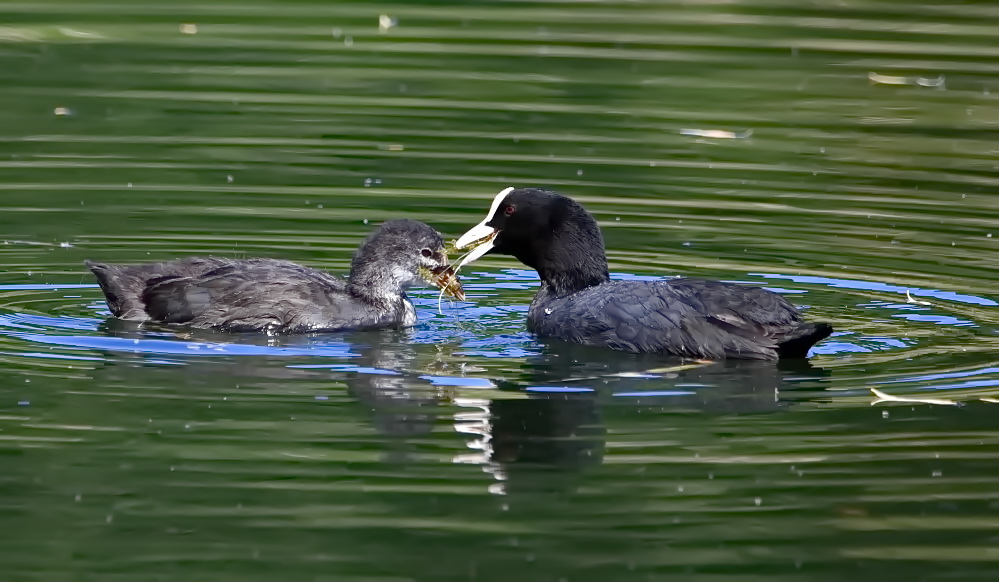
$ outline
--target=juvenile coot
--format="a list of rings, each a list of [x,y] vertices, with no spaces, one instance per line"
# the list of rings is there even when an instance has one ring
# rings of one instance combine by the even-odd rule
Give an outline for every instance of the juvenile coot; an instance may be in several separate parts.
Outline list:
[[[389,220],[368,236],[355,253],[348,280],[287,261],[263,258],[240,260],[217,258],[185,258],[166,262],[128,266],[111,265],[87,261],[87,265],[96,276],[113,315],[124,320],[151,321],[230,331],[263,331],[277,333],[292,333],[413,326],[417,320],[415,310],[405,293],[406,289],[424,279],[462,299],[464,294],[448,263],[441,236],[428,225],[414,220]]]
[[[833,332],[829,324],[804,322],[798,310],[779,295],[763,289],[715,281],[683,278],[659,281],[610,281],[602,236],[595,220],[578,202],[550,190],[507,188],[496,195],[486,218],[455,241],[458,249],[473,247],[458,268],[490,252],[511,255],[538,272],[542,283],[528,311],[527,328],[534,333],[574,342],[638,353],[658,353],[714,360],[728,358],[769,360],[806,357],[810,347]]]

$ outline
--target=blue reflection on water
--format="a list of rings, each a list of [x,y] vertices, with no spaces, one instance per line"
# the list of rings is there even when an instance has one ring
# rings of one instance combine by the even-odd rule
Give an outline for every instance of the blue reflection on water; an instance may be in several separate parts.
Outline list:
[[[538,355],[542,348],[532,335],[522,329],[528,304],[488,306],[475,303],[475,297],[495,297],[505,290],[530,290],[538,286],[537,272],[527,269],[505,269],[497,272],[475,271],[463,274],[466,290],[473,291],[465,302],[444,302],[438,312],[437,289],[413,289],[411,293],[421,324],[409,332],[405,342],[417,344],[444,344],[460,347],[454,354],[471,357],[520,359]],[[185,340],[165,331],[143,330],[138,339],[90,335],[100,330],[103,319],[97,318],[8,313],[0,315],[0,333],[27,341],[70,348],[181,356],[311,356],[349,358],[359,355],[348,341],[330,341],[326,338],[313,338],[294,346]],[[750,277],[787,280],[798,283],[837,288],[861,289],[896,293],[983,306],[999,305],[991,299],[945,291],[918,289],[871,281],[766,273],[749,273]],[[915,345],[917,341],[881,336],[850,337],[850,332],[841,332],[812,349],[812,355],[832,355],[902,349]],[[868,301],[857,307],[888,311],[887,317],[945,326],[974,326],[976,322],[946,314],[931,313],[934,308],[911,303]],[[69,289],[98,289],[96,284],[22,284],[0,286],[1,291],[57,291]],[[665,277],[616,272],[610,274],[613,280],[654,281]],[[803,294],[808,290],[767,286],[769,290],[784,294]],[[106,305],[99,301],[86,307],[107,316]],[[376,369],[364,370],[351,366],[330,369],[377,373]],[[59,354],[42,354],[33,352],[24,356],[60,358]],[[90,333],[79,335],[52,332],[58,330]],[[426,377],[432,382],[447,382],[436,377]]]
[[[529,386],[524,389],[529,392],[546,393],[579,393],[594,392],[594,389],[586,387],[549,386]]]
[[[155,354],[217,356],[257,356],[262,355],[356,357],[360,354],[352,352],[350,344],[317,344],[302,348],[273,346],[176,340],[119,338],[100,336],[80,336],[50,335],[34,333],[11,332],[7,335],[28,341],[51,345],[58,345],[72,348]]]
[[[418,378],[429,381],[432,385],[439,386],[451,386],[481,388],[494,388],[496,385],[490,380],[485,378],[463,377],[425,375]]]
[[[876,382],[881,384],[920,382],[954,378],[991,374],[999,374],[999,367],[988,367],[979,369],[957,372],[950,372],[917,376]]]
[[[908,292],[913,297],[928,297],[948,301],[985,306],[999,306],[997,302],[993,300],[972,295],[962,294],[953,292],[928,289],[921,289],[914,287],[904,287],[891,284],[861,280],[843,279],[815,276],[807,276],[761,273],[748,273],[752,276],[762,277],[768,279],[786,279],[798,283],[816,284],[830,287],[889,292],[904,295]]]

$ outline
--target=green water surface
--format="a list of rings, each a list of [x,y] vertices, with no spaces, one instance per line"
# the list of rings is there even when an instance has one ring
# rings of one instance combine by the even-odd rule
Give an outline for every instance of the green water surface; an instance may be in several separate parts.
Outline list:
[[[999,6],[992,2],[810,1],[559,1],[459,2],[4,0],[0,7],[0,441],[0,580],[623,581],[991,581],[999,578],[999,293],[999,42]],[[420,218],[452,238],[481,220],[494,194],[509,185],[551,186],[582,201],[601,221],[614,277],[696,275],[769,286],[838,330],[804,365],[721,364],[694,366],[541,342],[524,331],[525,312],[538,282],[513,258],[488,256],[463,273],[469,301],[441,306],[432,290],[414,291],[422,323],[412,330],[297,338],[227,337],[166,328],[137,329],[112,323],[83,259],[131,263],[196,254],[279,257],[343,273],[359,240],[385,217]]]

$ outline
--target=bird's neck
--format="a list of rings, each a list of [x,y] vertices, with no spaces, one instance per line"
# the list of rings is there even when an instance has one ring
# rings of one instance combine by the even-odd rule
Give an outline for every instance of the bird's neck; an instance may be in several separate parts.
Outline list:
[[[550,243],[542,254],[535,257],[533,266],[537,271],[545,289],[555,296],[565,296],[608,281],[609,277],[607,262],[602,239],[597,231],[597,236],[583,238],[567,233],[554,234]]]
[[[372,262],[355,261],[350,273],[347,284],[348,292],[357,297],[362,298],[373,304],[388,306],[395,304],[405,297],[405,289],[408,287],[410,276],[398,267],[386,269],[382,266]]]

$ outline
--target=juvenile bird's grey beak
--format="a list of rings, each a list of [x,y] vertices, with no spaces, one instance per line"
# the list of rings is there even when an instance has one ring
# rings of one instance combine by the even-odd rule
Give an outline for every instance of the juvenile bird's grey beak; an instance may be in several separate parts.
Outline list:
[[[480,258],[493,248],[493,243],[499,231],[487,225],[493,217],[502,201],[515,188],[509,187],[496,194],[485,219],[458,238],[454,245],[457,250],[472,247],[470,252],[457,264],[456,270]]]

